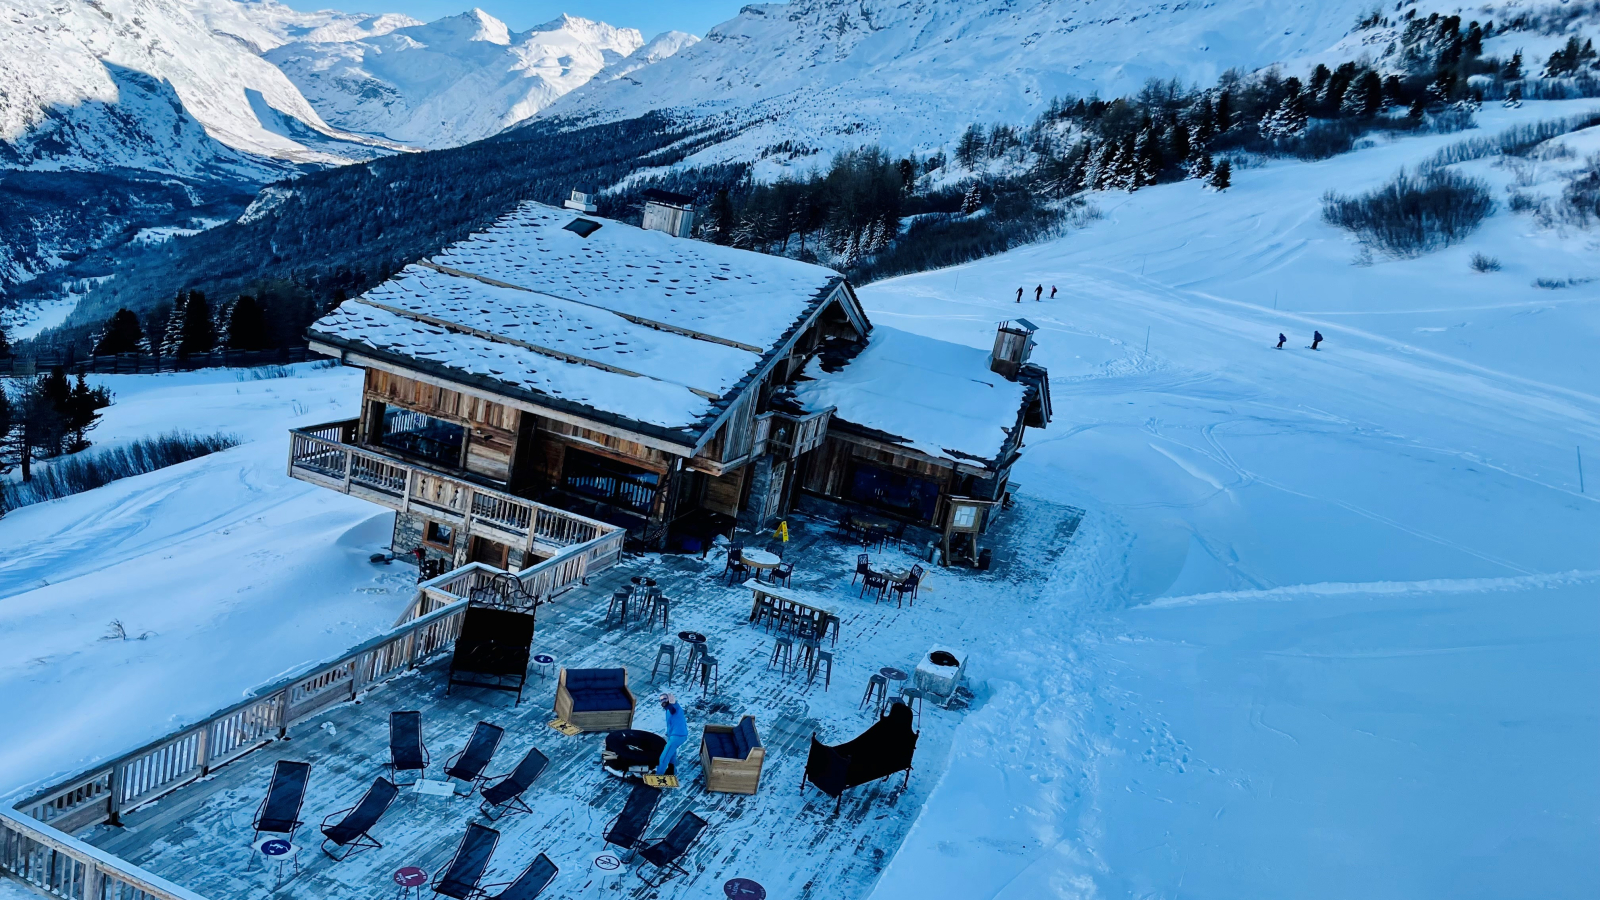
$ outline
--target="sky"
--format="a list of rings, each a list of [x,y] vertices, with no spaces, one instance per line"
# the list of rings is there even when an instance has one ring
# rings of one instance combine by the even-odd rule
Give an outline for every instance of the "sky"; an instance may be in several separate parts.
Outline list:
[[[502,20],[514,30],[522,30],[551,20],[563,13],[606,22],[616,26],[638,28],[647,40],[660,32],[671,30],[687,31],[702,37],[710,27],[733,17],[749,0],[589,0],[287,0],[289,7],[306,10],[331,7],[351,12],[402,13],[427,21],[467,11],[475,6]]]

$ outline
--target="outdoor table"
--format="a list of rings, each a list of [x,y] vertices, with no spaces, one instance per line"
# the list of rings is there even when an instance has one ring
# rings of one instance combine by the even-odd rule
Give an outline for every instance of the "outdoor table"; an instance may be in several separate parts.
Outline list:
[[[877,574],[882,574],[892,582],[901,583],[910,577],[910,569],[883,569]]]
[[[752,607],[748,621],[752,622],[756,620],[762,598],[769,597],[778,602],[780,609],[788,609],[814,619],[820,627],[826,616],[834,615],[833,610],[817,605],[810,597],[776,585],[763,583],[753,579],[744,583],[744,587],[751,588],[753,595]]]
[[[755,571],[755,578],[759,580],[761,572],[768,571],[778,566],[781,562],[781,558],[775,554],[764,550],[747,549],[742,552],[741,561]]]
[[[697,657],[705,654],[704,646],[707,640],[706,636],[698,632],[690,631],[681,631],[677,634],[681,641],[689,645],[689,650],[686,656],[684,671],[685,677],[689,677],[692,672],[692,667]]]
[[[456,794],[454,785],[449,780],[438,780],[420,779],[415,786],[415,793],[428,796],[439,796],[452,797]]]
[[[906,681],[910,676],[904,671],[894,667],[884,667],[880,669],[880,674],[890,681]]]
[[[723,886],[724,896],[730,900],[765,900],[767,893],[762,885],[750,879],[739,877],[728,880]]]
[[[539,676],[543,679],[549,674],[553,674],[554,670],[555,658],[547,653],[540,653],[533,656],[532,660],[536,665]]]
[[[422,893],[421,888],[428,883],[428,873],[418,866],[404,866],[395,871],[393,875],[393,882],[401,887],[400,898],[415,896],[420,898]]]
[[[294,874],[298,877],[298,847],[285,838],[269,837],[259,840],[255,847],[266,861],[277,864],[275,891],[282,887],[284,880],[284,865],[292,861]]]

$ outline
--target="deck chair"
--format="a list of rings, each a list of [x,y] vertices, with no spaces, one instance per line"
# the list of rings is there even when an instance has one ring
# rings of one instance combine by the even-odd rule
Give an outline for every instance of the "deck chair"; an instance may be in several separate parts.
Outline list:
[[[548,765],[548,758],[536,748],[531,748],[514,770],[494,784],[483,787],[480,812],[492,820],[508,812],[532,813],[531,809],[522,799],[523,794]]]
[[[381,848],[382,844],[368,833],[376,824],[398,795],[400,789],[388,779],[378,777],[355,807],[334,812],[323,819],[321,830],[326,837],[322,844],[323,853],[340,862],[358,849]],[[345,851],[339,856],[328,847],[330,843]],[[330,820],[342,816],[338,823],[330,825]]]
[[[610,822],[604,835],[605,842],[622,848],[625,852],[633,850],[639,843],[659,802],[662,793],[660,789],[640,784],[634,786],[620,814]]]
[[[477,886],[487,868],[500,836],[499,831],[474,823],[469,823],[465,835],[446,869],[433,881],[432,888],[436,894],[461,900],[479,900],[485,893]]]
[[[484,779],[483,771],[488,765],[504,734],[504,729],[489,723],[480,721],[476,726],[465,748],[447,760],[444,770],[445,776],[467,782],[469,786],[468,793]]]
[[[707,825],[706,821],[692,812],[685,811],[665,838],[640,849],[639,857],[657,867],[657,881],[646,878],[641,869],[640,876],[648,886],[654,888],[671,876],[674,872],[687,875],[688,871],[678,863]]]
[[[504,888],[497,893],[490,895],[489,900],[535,900],[558,874],[559,868],[542,852],[513,882],[486,886],[486,888]]]
[[[280,760],[275,765],[268,791],[253,820],[254,835],[252,843],[259,839],[262,832],[287,834],[292,843],[295,830],[301,823],[299,816],[306,792],[311,767],[310,763]]]
[[[391,762],[386,766],[390,771],[392,781],[398,785],[402,783],[398,774],[404,771],[415,771],[420,780],[431,760],[421,737],[421,713],[417,711],[395,711],[390,713],[389,721]],[[415,784],[413,780],[403,785]]]

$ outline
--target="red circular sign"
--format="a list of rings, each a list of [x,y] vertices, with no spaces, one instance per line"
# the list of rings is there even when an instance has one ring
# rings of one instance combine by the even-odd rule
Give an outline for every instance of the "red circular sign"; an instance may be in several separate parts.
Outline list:
[[[405,887],[418,887],[427,882],[427,873],[421,868],[414,866],[407,866],[399,869],[393,874],[393,879],[396,884]]]
[[[722,887],[728,900],[765,900],[767,894],[763,886],[752,880],[740,877],[728,880]]]

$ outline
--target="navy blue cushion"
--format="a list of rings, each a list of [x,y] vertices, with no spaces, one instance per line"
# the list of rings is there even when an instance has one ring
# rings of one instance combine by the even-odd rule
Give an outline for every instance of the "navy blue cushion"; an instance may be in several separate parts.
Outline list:
[[[733,733],[738,749],[738,758],[743,759],[748,758],[751,750],[761,746],[754,724],[753,717],[745,716]]]
[[[733,734],[711,731],[705,731],[704,737],[710,757],[724,759],[741,759]]]
[[[595,690],[570,691],[573,702],[573,711],[578,712],[628,710],[631,705],[627,692],[621,689],[597,689]]]
[[[626,674],[624,669],[567,669],[566,684],[569,690],[575,692],[580,689],[623,688],[626,683]]]

